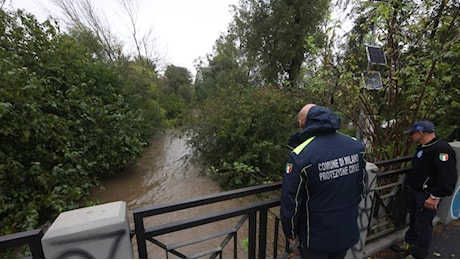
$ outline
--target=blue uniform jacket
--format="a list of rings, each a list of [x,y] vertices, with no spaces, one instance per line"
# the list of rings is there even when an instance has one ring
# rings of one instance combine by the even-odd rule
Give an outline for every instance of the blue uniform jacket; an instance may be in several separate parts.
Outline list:
[[[281,218],[284,232],[287,238],[298,238],[302,246],[325,252],[343,251],[348,249],[359,241],[359,232],[357,223],[358,211],[358,206],[364,186],[363,181],[365,170],[364,148],[362,144],[354,139],[336,132],[340,127],[340,118],[334,113],[328,109],[320,106],[314,106],[309,110],[305,127],[302,131],[291,137],[288,146],[293,148],[288,160],[283,178],[281,197]]]

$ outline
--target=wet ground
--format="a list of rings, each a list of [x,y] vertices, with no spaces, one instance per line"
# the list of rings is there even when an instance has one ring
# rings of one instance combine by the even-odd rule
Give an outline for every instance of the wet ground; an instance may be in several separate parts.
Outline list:
[[[434,227],[433,236],[433,241],[427,258],[432,259],[460,259],[460,218],[446,225],[442,224],[438,224]],[[398,259],[405,258],[405,255],[398,253],[393,252],[389,247],[383,250],[369,257],[369,258],[384,259]]]

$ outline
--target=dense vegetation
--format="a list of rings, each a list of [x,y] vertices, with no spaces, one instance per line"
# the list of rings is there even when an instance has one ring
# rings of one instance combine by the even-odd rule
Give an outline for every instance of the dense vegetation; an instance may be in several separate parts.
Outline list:
[[[199,156],[211,165],[208,173],[226,189],[232,189],[250,186],[272,181],[278,180],[282,177],[283,161],[287,158],[286,154],[288,150],[285,146],[286,141],[297,128],[296,110],[303,102],[290,97],[280,90],[263,88],[249,89],[241,87],[230,91],[223,91],[199,106],[197,114],[193,116],[191,124],[191,144]]]
[[[379,1],[341,1],[353,10],[353,28],[339,46],[336,32],[341,28],[328,18],[332,1],[278,0],[241,0],[238,6],[234,6],[234,18],[226,33],[217,40],[212,53],[197,65],[197,73],[194,83],[187,69],[169,65],[161,76],[157,69],[157,61],[141,54],[124,55],[120,45],[104,38],[101,33],[77,23],[65,33],[51,20],[39,24],[30,14],[1,10],[0,26],[5,35],[0,36],[0,188],[0,235],[37,227],[45,220],[54,217],[60,212],[84,204],[89,189],[102,177],[113,175],[138,157],[151,136],[166,127],[181,127],[191,136],[190,143],[198,160],[208,167],[207,173],[227,189],[231,189],[280,180],[288,151],[284,144],[297,129],[297,112],[307,102],[330,107],[342,116],[343,132],[354,135],[358,129],[372,162],[407,155],[412,147],[400,133],[419,118],[436,122],[438,135],[446,136],[459,125],[459,108],[460,32],[459,1],[425,1],[401,0]],[[387,63],[383,65],[368,64],[365,45],[378,46],[385,51]],[[369,70],[378,71],[382,76],[382,88],[378,90],[365,90],[363,73]]]
[[[33,16],[22,11],[13,12],[0,9],[0,30],[5,33],[0,37],[0,188],[0,234],[6,234],[38,227],[41,223],[54,217],[60,212],[79,207],[85,200],[89,190],[103,177],[114,174],[140,156],[143,148],[154,133],[169,125],[174,126],[187,106],[186,91],[176,92],[167,77],[160,78],[156,74],[154,66],[121,56],[114,60],[108,59],[102,51],[103,47],[89,30],[82,29],[64,33],[50,20],[40,23]],[[177,68],[171,67],[168,76],[176,81],[182,81],[180,88],[190,80],[190,75],[176,73]]]
[[[377,161],[408,155],[413,145],[401,132],[417,120],[432,120],[437,126],[437,136],[456,138],[460,137],[452,135],[460,123],[457,111],[460,104],[460,60],[459,1],[411,1],[401,0],[379,1],[339,1],[352,10],[349,18],[353,26],[344,39],[339,38],[336,32],[341,30],[341,26],[328,19],[327,12],[323,14],[324,7],[335,2],[291,0],[283,1],[243,0],[235,10],[234,22],[230,24],[228,33],[218,39],[213,52],[199,68],[195,86],[197,97],[206,113],[199,115],[200,125],[195,124],[190,128],[193,135],[192,144],[198,151],[205,163],[213,166],[208,173],[229,188],[240,187],[269,180],[278,180],[287,155],[281,150],[289,134],[296,129],[291,120],[303,104],[311,102],[329,107],[342,115],[343,123],[342,131],[352,135],[358,132],[360,140],[366,144],[369,161]],[[375,46],[385,53],[386,63],[381,65],[369,63],[366,54],[366,46]],[[366,71],[380,72],[383,87],[378,90],[369,89],[364,83]],[[303,31],[303,41],[290,41],[298,37],[292,29]],[[312,10],[318,11],[319,16],[301,16]],[[296,60],[301,60],[301,69],[298,73],[295,68]]]

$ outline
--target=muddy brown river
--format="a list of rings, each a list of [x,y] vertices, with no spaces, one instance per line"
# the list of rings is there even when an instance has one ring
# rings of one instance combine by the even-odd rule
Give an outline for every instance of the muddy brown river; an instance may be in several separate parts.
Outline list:
[[[153,137],[150,145],[144,149],[143,156],[136,163],[125,170],[124,174],[109,179],[102,182],[102,187],[92,191],[91,198],[99,203],[104,203],[116,201],[123,201],[127,203],[130,228],[134,229],[132,214],[133,209],[198,197],[204,195],[214,194],[222,191],[218,184],[202,173],[203,168],[190,162],[190,150],[187,146],[185,140],[174,136],[171,132]],[[157,216],[145,220],[145,227],[189,218],[203,214],[239,207],[251,200],[249,197],[247,200],[238,200],[205,206]],[[218,222],[190,230],[172,233],[157,238],[163,243],[168,244],[180,242],[209,234],[216,231],[231,228],[240,218]],[[222,238],[220,240],[210,241],[182,249],[183,253],[190,254],[208,249],[221,242]],[[243,240],[247,238],[247,225],[243,225],[242,235],[238,234],[238,258],[247,258],[247,251],[243,245]],[[167,258],[164,250],[148,242],[148,258]],[[223,258],[233,258],[233,246],[224,250]],[[137,249],[136,240],[133,238],[133,251],[137,259]],[[178,258],[170,253],[167,256],[171,258]]]
[[[97,189],[92,192],[91,198],[99,201],[103,203],[121,200],[126,202],[129,209],[139,208],[152,205],[186,199],[219,192],[221,191],[220,187],[214,181],[200,173],[202,168],[190,162],[190,150],[187,146],[185,140],[175,137],[170,133],[156,136],[151,140],[150,145],[144,149],[143,156],[133,165],[127,168],[123,174],[104,181],[102,184],[103,189]]]

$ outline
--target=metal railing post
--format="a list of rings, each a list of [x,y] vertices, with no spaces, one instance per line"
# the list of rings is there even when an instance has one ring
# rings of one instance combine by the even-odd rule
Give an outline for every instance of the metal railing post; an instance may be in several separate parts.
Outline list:
[[[267,227],[267,209],[264,209],[259,212],[259,249],[258,258],[265,259],[266,257],[266,253]]]
[[[137,243],[138,253],[140,259],[147,259],[147,252],[145,236],[145,229],[143,219],[143,217],[138,215],[134,212],[133,214],[135,225],[135,234]]]
[[[275,221],[274,234],[273,251],[273,258],[276,259],[278,258],[278,242],[279,230],[278,230],[280,226],[280,220],[276,215],[275,217]]]
[[[255,259],[256,257],[256,231],[257,233],[256,224],[256,212],[254,211],[249,214],[249,220],[248,237],[249,235],[248,242],[248,258],[251,259]]]
[[[44,234],[42,230],[40,228],[39,230],[35,235],[34,233],[33,237],[29,243],[29,244],[31,251],[32,257],[35,259],[44,259],[45,257],[41,241],[41,237],[42,238]]]

